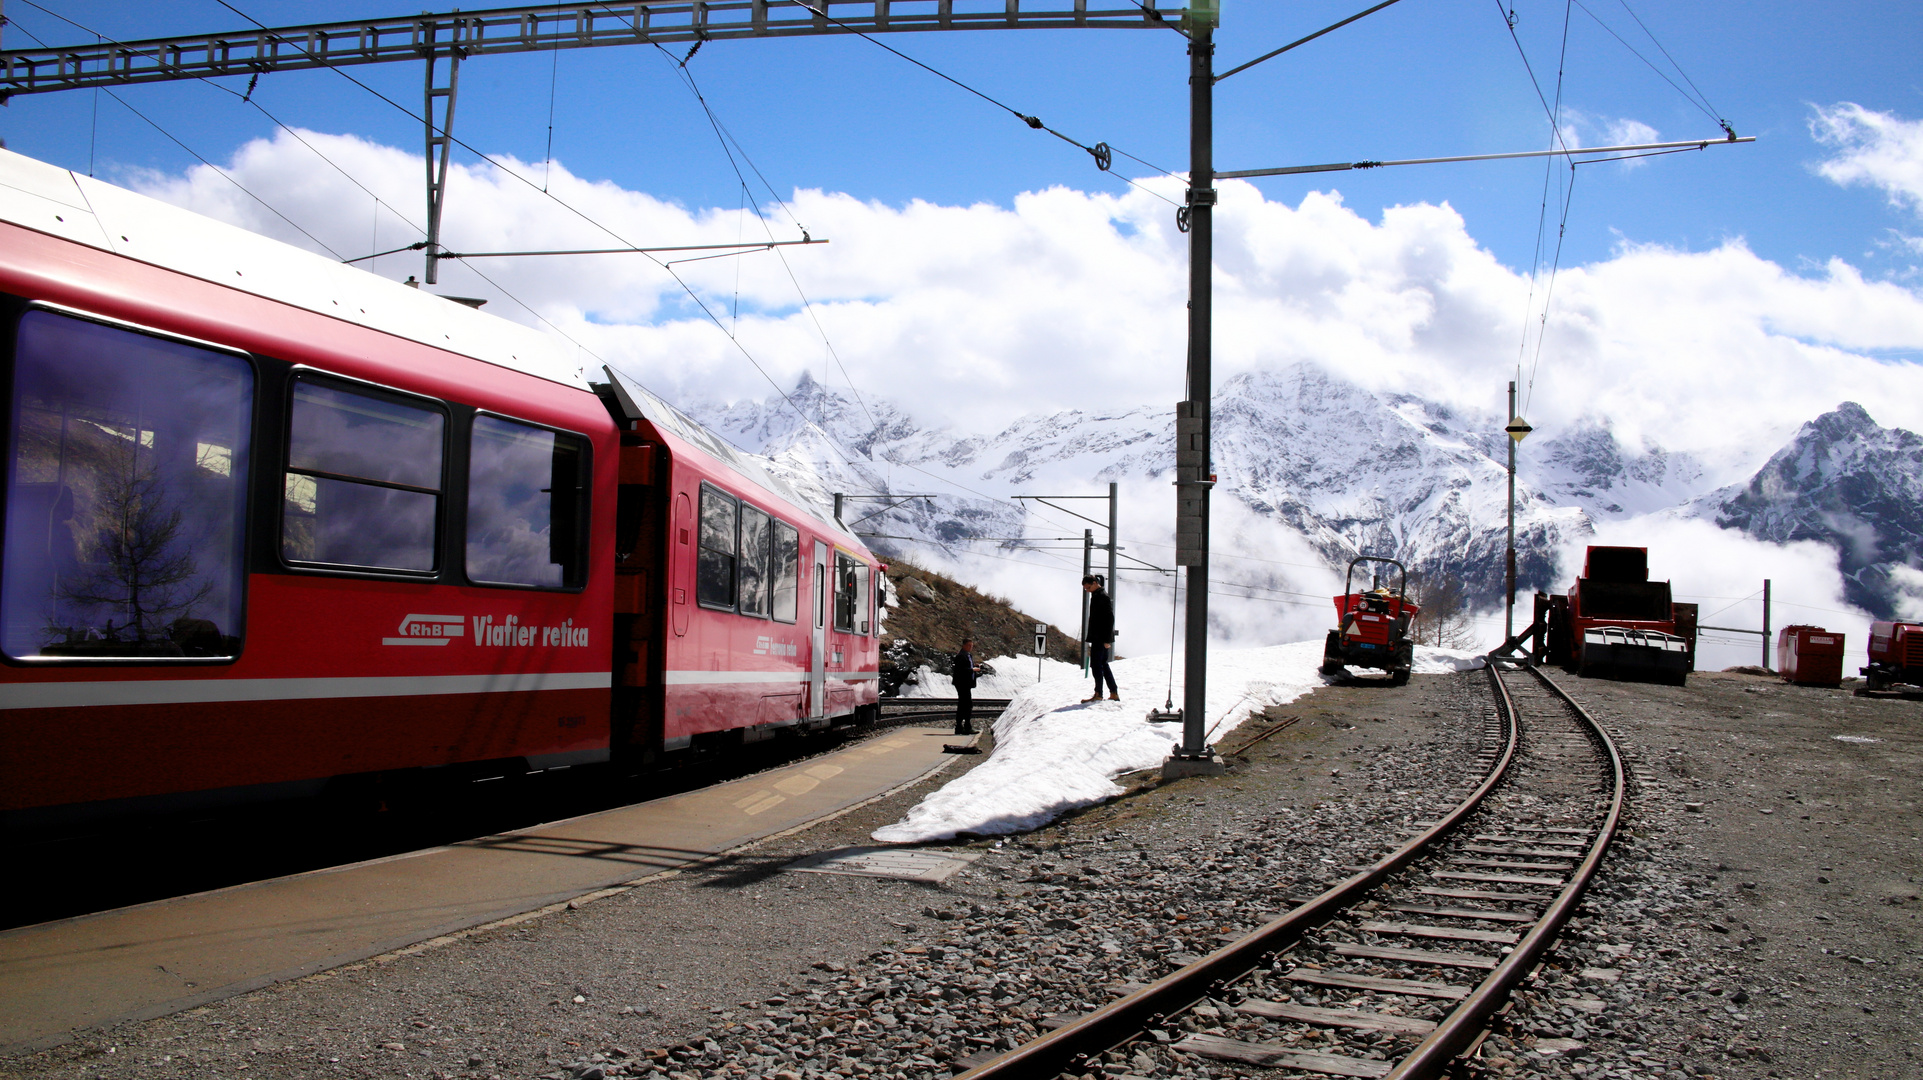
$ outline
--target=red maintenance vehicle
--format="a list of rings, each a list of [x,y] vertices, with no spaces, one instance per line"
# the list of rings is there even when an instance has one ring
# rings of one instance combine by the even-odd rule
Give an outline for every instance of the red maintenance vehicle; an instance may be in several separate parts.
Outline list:
[[[1543,628],[1543,643],[1547,662],[1574,669],[1582,675],[1683,685],[1694,664],[1698,605],[1673,602],[1669,581],[1649,581],[1646,547],[1589,546],[1582,575],[1565,596],[1536,595],[1537,625]]]
[[[1407,573],[1402,563],[1391,558],[1363,555],[1352,560],[1345,576],[1345,593],[1334,598],[1339,626],[1328,633],[1321,673],[1332,676],[1342,674],[1347,666],[1375,668],[1388,672],[1392,686],[1406,684],[1412,669],[1414,644],[1410,627],[1420,608],[1406,598]],[[1367,591],[1353,590],[1358,566],[1371,563],[1371,588]],[[1382,573],[1391,567],[1396,573],[1396,585],[1393,592],[1383,584]]]
[[[575,349],[526,327],[65,170],[0,150],[0,453],[0,537],[0,817],[11,826],[445,777],[473,779],[729,750],[783,732],[870,721],[878,714],[877,561],[847,529],[666,402],[581,363]]]
[[[1923,623],[1887,621],[1872,622],[1868,650],[1868,665],[1860,669],[1866,681],[1865,689],[1872,691],[1884,690],[1896,684],[1923,686]]]

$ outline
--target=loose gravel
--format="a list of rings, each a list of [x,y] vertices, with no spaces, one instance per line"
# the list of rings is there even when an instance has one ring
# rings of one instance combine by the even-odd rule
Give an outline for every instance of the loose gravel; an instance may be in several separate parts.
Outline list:
[[[600,901],[336,970],[158,1020],[124,1025],[0,1065],[0,1076],[134,1078],[182,1076],[604,1078],[943,1078],[1162,975],[1376,859],[1466,791],[1480,737],[1485,675],[1417,676],[1407,687],[1333,686],[1253,720],[1223,741],[1232,767],[1225,776],[1164,784],[1147,775],[1129,778],[1129,794],[1029,835],[954,843],[980,857],[941,885],[786,871],[805,855],[860,843],[953,774],[706,868],[662,876]],[[1683,689],[1567,680],[1619,738],[1637,775],[1625,834],[1567,936],[1477,1053],[1476,1074],[1494,1077],[1916,1077],[1908,1033],[1916,1029],[1916,704],[1858,699],[1734,676],[1699,676]],[[1096,1075],[1212,1077],[1290,1075],[1191,1057],[1157,1046],[1110,1053]],[[1205,1002],[1177,1026],[1233,1034],[1226,1004]],[[1838,743],[1830,735],[1853,733],[1883,743]],[[1290,725],[1237,752],[1288,717]]]

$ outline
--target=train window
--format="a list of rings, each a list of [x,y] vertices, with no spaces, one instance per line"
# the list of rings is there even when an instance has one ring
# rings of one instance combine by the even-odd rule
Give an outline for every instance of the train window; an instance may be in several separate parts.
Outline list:
[[[739,609],[744,615],[765,616],[769,614],[770,589],[771,519],[766,512],[744,504],[741,510],[740,530]]]
[[[697,560],[697,600],[703,606],[734,609],[736,596],[737,554],[740,503],[734,498],[704,483],[701,490],[699,549]]]
[[[467,577],[477,583],[562,588],[577,588],[585,582],[586,441],[582,438],[481,413],[475,417],[470,444],[466,549]]]
[[[239,355],[43,310],[29,310],[19,321],[12,369],[3,568],[0,572],[0,647],[15,660],[233,658],[240,651],[245,579],[244,547],[254,375],[250,361]]]
[[[834,627],[837,631],[853,633],[858,631],[857,622],[864,565],[851,557],[837,552],[835,557],[834,594]]]
[[[302,378],[294,382],[282,514],[282,554],[289,562],[390,571],[429,573],[435,571],[446,417],[439,409]]]
[[[770,577],[772,586],[771,615],[777,622],[794,623],[797,618],[798,572],[800,557],[800,539],[798,531],[794,526],[778,520],[773,523],[773,557]]]

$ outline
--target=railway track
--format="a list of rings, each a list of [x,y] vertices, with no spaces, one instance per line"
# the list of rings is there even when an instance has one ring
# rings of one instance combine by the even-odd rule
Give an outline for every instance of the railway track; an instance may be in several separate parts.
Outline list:
[[[1205,958],[964,1073],[962,1080],[996,1080],[1082,1074],[1145,1052],[1172,1066],[1200,1057],[1291,1075],[1409,1079],[1439,1077],[1478,1045],[1512,990],[1536,967],[1573,911],[1612,839],[1623,808],[1626,773],[1608,734],[1545,674],[1533,668],[1502,670],[1489,668],[1492,699],[1482,718],[1484,775],[1457,807],[1376,863],[1295,908]]]

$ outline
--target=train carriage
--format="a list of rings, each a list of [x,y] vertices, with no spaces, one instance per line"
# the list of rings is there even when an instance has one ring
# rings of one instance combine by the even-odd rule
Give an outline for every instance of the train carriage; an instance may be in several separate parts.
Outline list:
[[[555,341],[532,330],[85,177],[0,150],[0,392],[5,394],[4,526],[0,531],[0,808],[9,823],[200,801],[312,793],[339,779],[424,769],[537,770],[738,744],[778,730],[866,719],[877,707],[874,559],[852,535],[674,408],[611,375],[593,377]]]

